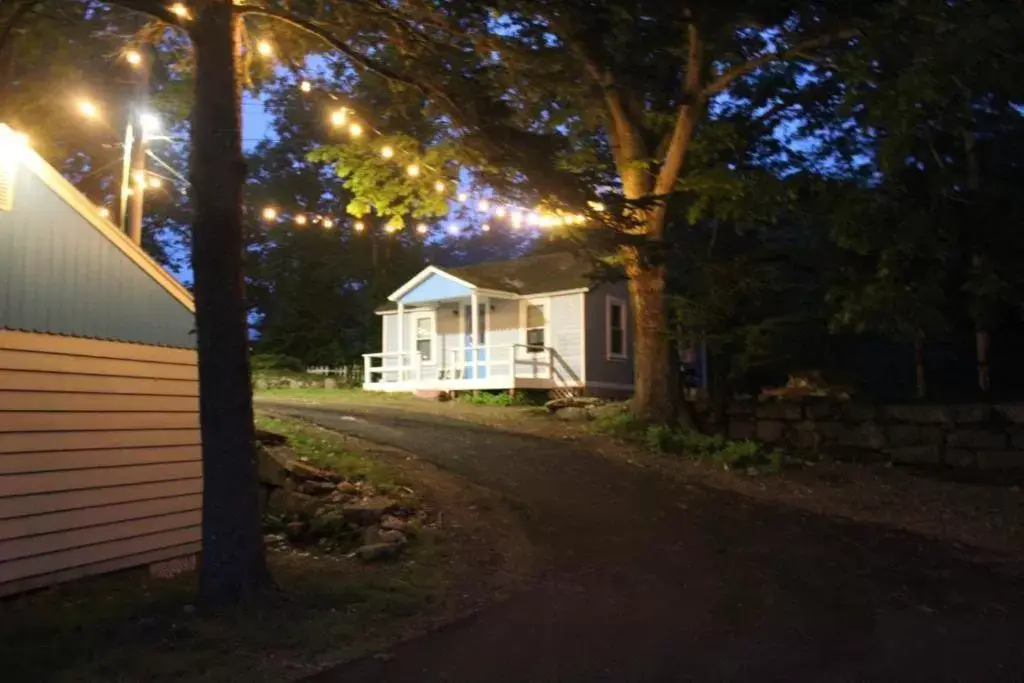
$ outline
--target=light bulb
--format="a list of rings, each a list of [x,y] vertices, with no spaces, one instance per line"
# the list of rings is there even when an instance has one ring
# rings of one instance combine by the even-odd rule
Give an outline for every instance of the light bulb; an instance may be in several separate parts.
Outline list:
[[[487,199],[481,199],[478,204],[478,211],[487,211],[489,208],[489,203]]]
[[[148,184],[150,188],[156,189],[162,187],[162,180],[157,177],[150,177],[148,180]]]
[[[323,228],[329,229],[333,228],[334,224],[334,220],[328,217],[324,217],[322,221]]]
[[[538,226],[540,223],[540,216],[535,213],[530,213],[527,217],[526,221],[528,225],[533,226]]]
[[[595,201],[591,201],[587,203],[594,211],[599,212],[603,212],[606,210],[606,206],[603,203]]]
[[[185,19],[190,18],[190,14],[188,8],[182,3],[178,2],[171,5],[170,10],[172,13],[180,18],[184,18]]]
[[[109,218],[111,214],[109,208],[105,207],[100,207],[99,212],[100,216],[104,218]]]
[[[312,88],[312,84],[307,80],[303,80],[300,84],[299,88],[301,92],[306,93],[311,92]]]
[[[273,221],[277,219],[278,213],[273,207],[267,207],[263,209],[262,214],[263,219],[267,221]]]
[[[392,146],[386,145],[380,149],[381,156],[385,159],[389,159],[393,157],[395,152]]]
[[[495,216],[501,218],[506,216],[507,211],[506,211],[505,207],[501,206],[498,206],[495,211]]]
[[[485,223],[486,224],[483,224],[481,228],[483,232],[489,232],[490,230],[490,225]]]
[[[294,217],[294,221],[296,225],[302,226],[307,224],[307,217],[303,214],[299,214]]]
[[[456,224],[452,223],[454,224],[450,224],[448,228],[448,232],[453,235],[458,235],[460,231],[460,227]]]
[[[270,57],[274,54],[274,50],[273,45],[269,42],[265,40],[261,40],[257,42],[256,47],[259,54],[264,57]]]
[[[331,121],[332,125],[337,126],[341,126],[345,124],[347,120],[347,110],[344,108],[340,108],[331,113]]]
[[[81,100],[78,104],[79,112],[85,117],[89,119],[94,119],[98,117],[99,111],[95,104],[87,100]]]
[[[149,135],[159,131],[161,127],[161,123],[159,118],[157,115],[150,112],[146,112],[139,115],[139,121],[145,135]]]
[[[356,221],[353,226],[354,230],[357,232],[361,232],[365,229],[365,224],[361,221]]]
[[[411,177],[416,177],[420,175],[420,168],[418,164],[413,163],[407,166],[406,169],[407,174]]]
[[[468,199],[469,197],[467,193],[463,192],[458,194],[458,201],[462,203],[464,203],[469,200]]]
[[[444,193],[448,187],[446,185],[442,180],[436,181],[434,186],[435,190],[439,193]]]
[[[416,231],[420,234],[424,234],[428,232],[428,225],[424,223],[419,223],[416,227]]]
[[[144,171],[135,171],[133,174],[133,178],[136,183],[143,186],[146,182],[146,175]]]
[[[357,138],[361,136],[363,132],[363,127],[358,123],[351,123],[348,129],[349,134],[354,138]]]
[[[520,211],[516,211],[511,214],[511,223],[513,227],[517,229],[522,226],[523,222],[523,215]]]
[[[142,61],[142,55],[138,51],[134,50],[129,50],[125,52],[125,58],[128,63],[133,66],[137,66],[141,65]]]

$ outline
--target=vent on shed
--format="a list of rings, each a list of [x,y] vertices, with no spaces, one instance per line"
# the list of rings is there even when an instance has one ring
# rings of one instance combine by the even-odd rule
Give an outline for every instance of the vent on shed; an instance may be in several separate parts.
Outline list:
[[[14,182],[15,164],[14,160],[8,157],[7,159],[0,159],[0,211],[12,211],[14,199]]]

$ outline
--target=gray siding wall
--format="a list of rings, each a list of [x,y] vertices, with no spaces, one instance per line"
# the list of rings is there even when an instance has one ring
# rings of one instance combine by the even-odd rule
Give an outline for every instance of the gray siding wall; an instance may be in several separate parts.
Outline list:
[[[584,376],[584,339],[583,319],[584,293],[575,293],[550,297],[550,318],[549,327],[551,334],[549,344],[555,351],[554,371],[557,377],[567,382],[581,381]]]
[[[18,167],[15,172],[14,211],[0,213],[0,328],[53,333],[83,337],[191,348],[195,346],[193,314],[140,268],[30,171]]]
[[[586,349],[587,385],[598,383],[633,386],[633,316],[629,301],[628,289],[625,282],[600,284],[586,294],[586,326],[587,342]],[[627,306],[627,330],[626,359],[609,359],[607,352],[607,300],[609,296],[625,301]]]

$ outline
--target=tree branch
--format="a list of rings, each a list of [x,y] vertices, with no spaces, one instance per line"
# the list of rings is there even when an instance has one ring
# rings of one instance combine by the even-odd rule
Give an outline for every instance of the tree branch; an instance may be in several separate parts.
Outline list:
[[[667,195],[674,188],[680,174],[698,118],[701,114],[706,97],[701,90],[702,74],[704,66],[704,49],[703,40],[695,23],[690,23],[688,29],[688,52],[683,104],[679,107],[679,111],[664,160],[658,174],[653,193],[658,196]],[[661,201],[655,212],[663,216],[667,210],[666,201]]]
[[[398,72],[369,57],[354,50],[319,22],[302,18],[290,12],[252,5],[238,5],[237,9],[241,14],[264,16],[279,20],[318,38],[340,52],[357,66],[390,81],[408,86],[431,99],[440,101],[448,112],[463,125],[470,125],[469,118],[445,92],[438,88],[418,81],[410,76]]]
[[[126,9],[147,14],[156,18],[163,22],[179,28],[186,28],[186,23],[188,20],[179,17],[170,11],[168,4],[163,3],[158,0],[105,0],[109,3]]]
[[[10,17],[6,22],[0,35],[0,53],[1,55],[14,30],[22,19],[38,5],[41,4],[41,0],[26,0],[16,8]]]
[[[810,50],[822,47],[837,41],[849,39],[863,34],[860,29],[849,29],[842,31],[826,34],[797,43],[790,48],[781,52],[773,53],[749,60],[721,74],[703,89],[703,97],[710,97],[724,90],[736,80],[762,67],[774,62],[783,61],[795,58],[808,58],[804,53]]]

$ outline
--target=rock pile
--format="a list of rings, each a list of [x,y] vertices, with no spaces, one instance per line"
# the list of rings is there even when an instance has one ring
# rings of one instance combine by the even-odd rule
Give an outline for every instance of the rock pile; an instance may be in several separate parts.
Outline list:
[[[272,548],[309,547],[328,552],[344,552],[367,561],[386,560],[399,555],[422,524],[424,514],[407,501],[383,494],[365,481],[345,481],[337,472],[316,467],[297,458],[281,435],[257,433],[257,469],[262,492],[262,508],[267,531],[266,540]]]

